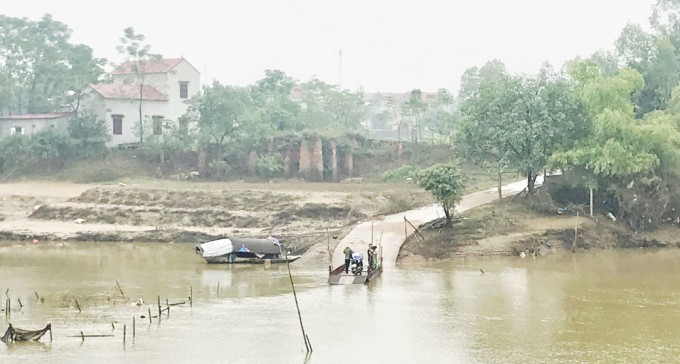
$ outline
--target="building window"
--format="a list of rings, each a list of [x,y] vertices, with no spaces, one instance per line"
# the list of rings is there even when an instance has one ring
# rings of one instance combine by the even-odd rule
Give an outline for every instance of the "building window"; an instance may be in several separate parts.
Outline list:
[[[20,135],[24,135],[24,127],[20,126],[10,127],[10,135],[16,135],[14,134]]]
[[[180,81],[179,83],[180,91],[180,95],[179,95],[181,99],[187,99],[188,97],[188,82],[186,81]]]
[[[111,115],[112,119],[113,129],[113,135],[122,135],[122,127],[123,115],[117,114],[113,114],[115,115]]]
[[[152,123],[153,129],[153,135],[162,135],[163,133],[163,116],[155,115],[152,117],[153,125]]]

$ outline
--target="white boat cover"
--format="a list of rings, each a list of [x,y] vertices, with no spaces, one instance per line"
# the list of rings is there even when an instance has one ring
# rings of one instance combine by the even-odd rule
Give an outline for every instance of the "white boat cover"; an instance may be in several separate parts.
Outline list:
[[[225,238],[204,243],[199,245],[201,249],[202,253],[202,257],[207,258],[212,258],[226,255],[231,253],[234,251],[232,242],[229,238]]]

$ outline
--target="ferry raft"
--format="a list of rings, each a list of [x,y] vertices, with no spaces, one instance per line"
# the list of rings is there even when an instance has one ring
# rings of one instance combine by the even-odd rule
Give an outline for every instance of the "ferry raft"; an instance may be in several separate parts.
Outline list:
[[[344,263],[334,269],[329,266],[329,270],[328,283],[332,285],[363,284],[367,284],[375,279],[382,273],[383,269],[382,246],[376,248],[375,258],[373,262],[369,261],[364,264],[360,269],[355,270],[350,267],[347,271],[349,272],[345,274],[345,267]],[[354,265],[354,262],[349,264]]]

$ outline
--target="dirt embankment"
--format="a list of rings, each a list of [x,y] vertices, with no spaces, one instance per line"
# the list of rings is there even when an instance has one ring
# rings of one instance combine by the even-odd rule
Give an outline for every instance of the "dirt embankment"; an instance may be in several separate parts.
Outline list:
[[[444,260],[472,256],[507,255],[540,256],[563,251],[619,247],[623,248],[680,246],[680,229],[676,226],[669,225],[651,232],[635,233],[622,224],[613,222],[605,216],[585,217],[566,213],[558,214],[557,210],[552,214],[538,213],[532,210],[519,198],[505,200],[469,211],[457,217],[450,227],[444,227],[441,220],[426,224],[420,227],[421,237],[417,234],[412,235],[403,245],[399,255],[399,261],[403,263],[433,260]]]
[[[107,185],[79,185],[45,182],[0,184],[0,240],[38,240],[113,241],[198,242],[228,235],[235,236],[262,237],[274,234],[293,252],[302,252],[313,244],[326,239],[327,231],[335,235],[341,235],[360,220],[432,202],[428,194],[412,185],[334,184],[316,184],[295,181],[269,184],[168,182],[156,181]]]

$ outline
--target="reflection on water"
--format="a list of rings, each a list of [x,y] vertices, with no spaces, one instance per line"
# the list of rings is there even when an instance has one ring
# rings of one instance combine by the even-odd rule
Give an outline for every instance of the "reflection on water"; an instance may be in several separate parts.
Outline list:
[[[608,251],[552,256],[539,260],[503,259],[462,261],[390,269],[368,286],[327,286],[325,264],[291,264],[305,327],[315,352],[306,355],[285,265],[206,265],[189,244],[45,244],[0,243],[0,289],[12,298],[11,319],[5,320],[20,328],[37,329],[51,321],[55,340],[50,343],[47,335],[36,343],[0,344],[0,362],[22,362],[35,359],[57,363],[125,362],[238,363],[344,363],[350,360],[403,363],[416,363],[637,362],[666,362],[680,352],[680,292],[676,286],[680,276],[680,251]],[[148,311],[157,316],[159,296],[162,302],[185,303],[171,307],[170,313],[148,321]],[[79,339],[81,333],[115,336]],[[131,337],[132,316],[136,321],[136,338]],[[126,343],[122,338],[122,325],[127,325]],[[188,303],[190,291],[194,296],[193,306]],[[135,305],[141,297],[145,304]],[[76,299],[83,312],[78,312]]]

